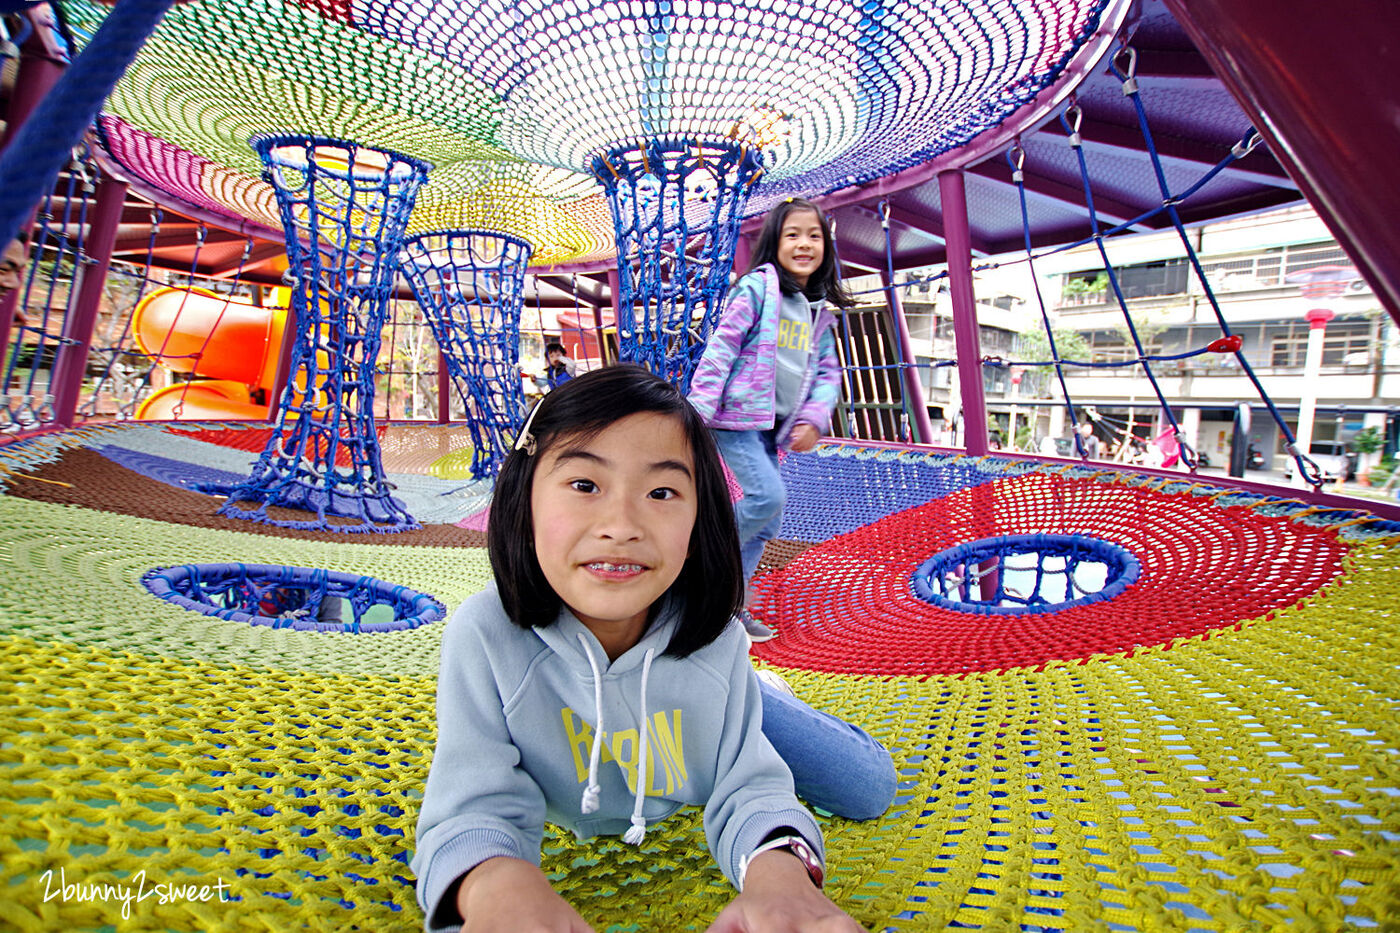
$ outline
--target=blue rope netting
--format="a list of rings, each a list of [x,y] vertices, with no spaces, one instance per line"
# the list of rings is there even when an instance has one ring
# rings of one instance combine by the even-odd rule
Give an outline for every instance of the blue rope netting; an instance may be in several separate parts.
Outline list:
[[[419,591],[372,577],[316,568],[236,563],[192,564],[149,570],[141,582],[154,595],[188,610],[229,620],[276,628],[354,634],[380,633],[407,630],[445,618],[446,610],[440,601]],[[352,617],[344,618],[347,608]]]
[[[373,411],[377,354],[405,225],[429,166],[409,157],[340,140],[303,135],[255,137],[253,144],[266,168],[266,180],[275,188],[286,235],[295,326],[289,379],[281,397],[277,426],[248,479],[234,488],[219,514],[293,528],[356,532],[417,529],[418,523],[391,494],[383,470]],[[314,520],[269,514],[270,506],[315,513]]]
[[[917,596],[942,608],[996,615],[1050,612],[1112,598],[1137,580],[1142,570],[1139,560],[1127,549],[1104,540],[1085,535],[1031,534],[998,536],[964,543],[940,552],[921,564],[910,581]]]
[[[821,541],[856,530],[886,516],[1005,477],[1000,472],[983,468],[976,459],[936,454],[912,454],[897,448],[881,451],[844,445],[822,444],[814,456],[784,456],[779,464],[787,495],[779,538],[803,541]],[[840,496],[831,495],[833,489],[844,490]]]
[[[496,476],[523,421],[526,401],[519,373],[520,318],[524,299],[524,274],[533,249],[522,239],[473,229],[428,233],[407,239],[400,254],[400,267],[431,328],[463,404],[473,443],[472,476],[479,479]]]
[[[681,145],[690,140],[760,142],[774,154],[762,207],[790,194],[817,194],[894,173],[960,146],[1002,120],[1059,77],[1068,60],[1097,26],[1107,0],[969,0],[951,5],[898,0],[841,0],[820,4],[781,0],[742,0],[718,5],[680,0],[625,4],[607,0],[484,0],[471,4],[424,4],[410,0],[361,0],[346,7],[345,19],[355,28],[431,54],[465,71],[500,100],[495,142],[528,161],[583,170],[598,153],[660,140]],[[325,9],[331,0],[303,0]]]
[[[764,169],[759,152],[747,147],[652,141],[635,148],[613,150],[594,158],[592,170],[604,187],[614,219],[619,273],[618,336],[620,359],[638,363],[687,392],[692,374],[720,312],[720,301],[728,285],[741,219],[752,186]]]

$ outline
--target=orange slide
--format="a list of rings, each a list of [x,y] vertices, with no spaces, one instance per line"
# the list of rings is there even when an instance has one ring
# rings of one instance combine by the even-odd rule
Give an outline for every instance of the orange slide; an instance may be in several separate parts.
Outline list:
[[[168,370],[193,376],[190,382],[178,382],[151,394],[140,406],[135,417],[142,420],[182,420],[267,419],[270,406],[254,401],[255,393],[267,399],[274,387],[288,310],[284,307],[259,307],[198,288],[183,289],[161,288],[142,298],[133,312],[133,331],[138,348]],[[288,290],[278,289],[278,298],[289,298]]]

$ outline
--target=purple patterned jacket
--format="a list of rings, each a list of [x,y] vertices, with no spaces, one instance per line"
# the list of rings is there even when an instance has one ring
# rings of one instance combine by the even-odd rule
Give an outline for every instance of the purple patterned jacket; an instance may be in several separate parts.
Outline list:
[[[776,348],[781,298],[776,267],[766,263],[740,278],[728,291],[723,311],[692,378],[688,399],[710,427],[728,430],[767,430],[775,426]],[[823,305],[813,324],[813,349],[799,396],[803,400],[784,422],[776,440],[784,448],[794,425],[809,422],[823,435],[829,430],[831,413],[841,394],[841,370],[836,351],[835,320],[830,310]]]

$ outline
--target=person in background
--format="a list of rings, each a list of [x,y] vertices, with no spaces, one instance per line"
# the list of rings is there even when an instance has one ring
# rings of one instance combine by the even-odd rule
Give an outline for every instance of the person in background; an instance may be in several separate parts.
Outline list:
[[[752,580],[765,546],[781,530],[786,494],[778,463],[778,449],[809,452],[830,426],[832,410],[840,398],[842,373],[836,350],[835,319],[827,304],[847,309],[854,302],[840,280],[829,220],[814,202],[790,197],[771,208],[755,244],[750,270],[730,287],[721,316],[692,377],[688,398],[713,431],[722,456],[744,493],[734,507],[746,583]],[[740,619],[754,642],[770,639],[777,633],[750,611],[751,591]]]
[[[551,391],[576,376],[576,362],[567,355],[565,348],[562,344],[556,341],[551,341],[546,345],[545,352],[547,364],[546,374],[548,385]]]
[[[27,246],[27,235],[21,234],[8,244],[0,257],[0,300],[22,286],[24,272],[28,263]],[[15,308],[13,320],[14,326],[21,327],[26,325],[28,320],[23,307],[17,304]]]
[[[1099,441],[1094,432],[1092,422],[1086,421],[1080,423],[1077,430],[1085,459],[1097,459],[1099,455]]]

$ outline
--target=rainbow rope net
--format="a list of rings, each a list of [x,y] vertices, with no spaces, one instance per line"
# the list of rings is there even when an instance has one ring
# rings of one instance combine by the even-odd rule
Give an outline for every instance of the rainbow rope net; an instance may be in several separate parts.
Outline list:
[[[1400,587],[1400,527],[1361,513],[1332,512],[1194,482],[849,444],[784,459],[790,510],[756,577],[760,615],[782,634],[755,649],[811,704],[863,726],[891,747],[901,778],[895,806],[871,823],[826,819],[829,894],[869,930],[1388,930],[1400,901],[1400,645],[1394,618]],[[196,612],[151,597],[140,584],[154,566],[267,564],[384,581],[452,606],[490,581],[475,499],[415,530],[387,539],[224,520],[181,481],[254,457],[264,431],[127,424],[94,426],[0,447],[0,723],[7,739],[0,746],[0,918],[15,931],[126,928],[119,901],[44,898],[44,883],[132,883],[227,884],[229,900],[132,903],[131,929],[422,928],[407,863],[434,735],[434,688],[441,623],[368,635],[274,626]],[[703,930],[733,894],[705,853],[699,813],[683,813],[649,831],[643,847],[547,834],[543,866],[595,930]],[[1136,555],[1142,575],[1114,597],[1053,612],[995,616],[934,606],[913,594],[911,579],[931,554],[1013,530],[1111,540]],[[440,495],[427,463],[392,476],[403,495]],[[393,426],[385,446],[433,450],[433,426]]]
[[[1098,24],[1108,0],[982,0],[946,5],[887,0],[810,5],[784,0],[691,0],[435,3],[419,0],[203,0],[174,8],[108,101],[101,123],[107,149],[126,171],[169,196],[234,219],[248,218],[276,228],[275,200],[247,143],[259,133],[295,131],[336,137],[405,153],[437,166],[410,222],[409,233],[466,226],[502,231],[534,244],[536,264],[612,258],[614,233],[601,190],[589,172],[594,156],[656,140],[672,144],[737,142],[765,152],[765,183],[746,209],[760,212],[782,196],[819,194],[887,175],[958,147],[1001,121],[1059,77]],[[92,0],[62,0],[58,8],[80,48],[109,10]]]

